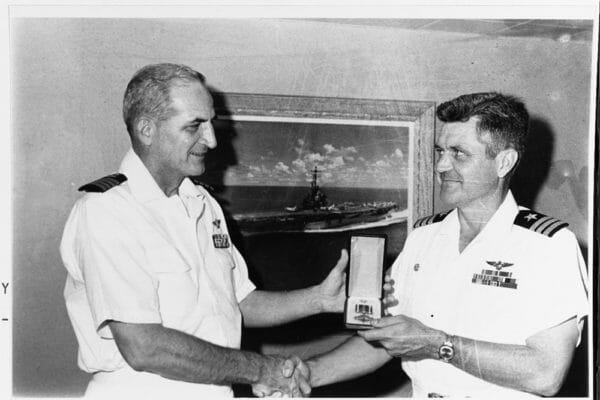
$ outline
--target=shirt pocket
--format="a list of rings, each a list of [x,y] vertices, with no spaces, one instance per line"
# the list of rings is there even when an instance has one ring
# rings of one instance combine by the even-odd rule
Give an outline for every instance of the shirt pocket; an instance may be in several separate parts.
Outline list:
[[[236,266],[233,256],[230,249],[214,249],[211,259],[207,266],[211,279],[218,288],[222,299],[226,299],[231,307],[237,308],[237,302],[235,294],[234,270]]]
[[[195,276],[191,267],[183,258],[176,249],[170,246],[157,246],[147,252],[148,260],[156,274],[158,282],[157,289],[161,317],[165,326],[177,326],[181,318],[192,313],[198,301],[198,293]]]

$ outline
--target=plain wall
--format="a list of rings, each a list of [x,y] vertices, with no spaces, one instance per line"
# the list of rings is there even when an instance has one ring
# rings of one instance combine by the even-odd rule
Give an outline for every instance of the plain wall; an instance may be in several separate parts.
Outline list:
[[[131,75],[144,64],[160,62],[185,63],[205,74],[210,85],[221,91],[233,92],[434,101],[438,103],[464,93],[497,90],[519,96],[525,101],[537,125],[540,150],[550,151],[544,164],[563,159],[573,161],[576,174],[587,165],[591,51],[591,42],[562,42],[541,38],[487,37],[463,34],[348,25],[305,20],[243,20],[11,19],[11,79],[14,169],[13,203],[14,207],[14,311],[13,328],[14,392],[19,395],[80,395],[88,378],[76,369],[76,340],[67,316],[62,295],[66,273],[60,259],[58,248],[63,227],[80,185],[115,171],[129,144],[121,116],[122,94]],[[583,246],[587,246],[587,217],[576,205],[568,184],[555,189],[538,181],[527,199],[536,210],[568,221]],[[436,201],[436,212],[444,206]]]

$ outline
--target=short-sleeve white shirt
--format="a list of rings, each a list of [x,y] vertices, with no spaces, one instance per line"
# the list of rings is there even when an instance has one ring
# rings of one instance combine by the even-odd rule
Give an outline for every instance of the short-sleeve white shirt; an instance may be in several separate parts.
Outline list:
[[[433,328],[442,330],[450,334],[489,342],[524,345],[527,338],[541,331],[559,324],[573,317],[577,318],[581,330],[581,320],[589,311],[586,288],[587,272],[575,237],[568,229],[562,229],[550,237],[512,223],[520,210],[510,191],[502,204],[478,236],[460,254],[458,250],[459,226],[457,210],[452,211],[441,221],[415,229],[408,237],[402,252],[392,266],[392,275],[399,304],[389,311],[394,315],[403,314],[416,319]],[[430,393],[447,396],[478,397],[529,398],[533,395],[499,386],[475,377],[447,363],[438,360],[426,359],[418,361],[402,361],[403,368],[412,381],[414,397],[426,397]]]
[[[178,397],[233,396],[230,386],[196,384],[172,380],[153,374],[134,371],[128,366],[118,350],[106,322],[112,320],[130,323],[155,323],[184,332],[215,344],[239,349],[241,338],[241,316],[239,304],[255,287],[248,277],[247,265],[233,244],[226,248],[214,244],[213,235],[229,235],[223,214],[216,201],[201,187],[195,185],[187,178],[181,183],[177,195],[167,197],[158,186],[138,156],[131,149],[123,160],[119,171],[128,177],[125,182],[102,193],[87,193],[77,201],[66,224],[60,248],[63,261],[68,273],[64,294],[68,312],[79,343],[78,364],[82,370],[95,374],[88,388],[87,394],[108,395],[113,391],[121,395],[128,393],[153,397],[174,396]]]

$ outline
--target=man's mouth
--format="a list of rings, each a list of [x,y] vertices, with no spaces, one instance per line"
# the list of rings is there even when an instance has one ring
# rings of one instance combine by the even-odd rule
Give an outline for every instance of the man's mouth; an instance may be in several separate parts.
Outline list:
[[[191,152],[188,154],[201,158],[203,158],[205,154],[204,152]]]
[[[448,182],[462,182],[462,180],[461,179],[450,176],[446,176],[442,175],[437,177],[439,178],[441,183]]]
[[[445,184],[454,183],[459,183],[463,181],[461,179],[448,176],[442,176],[438,175],[439,182],[440,184],[447,183]]]

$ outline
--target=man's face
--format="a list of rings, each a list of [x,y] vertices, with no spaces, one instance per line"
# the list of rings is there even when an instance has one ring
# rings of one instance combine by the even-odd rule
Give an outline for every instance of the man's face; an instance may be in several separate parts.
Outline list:
[[[435,171],[437,180],[441,187],[440,195],[443,202],[453,207],[484,206],[499,193],[499,179],[495,160],[486,156],[486,145],[478,135],[476,131],[476,119],[472,118],[465,122],[446,123],[443,127],[435,145],[436,155]]]
[[[212,98],[206,88],[200,82],[183,82],[171,88],[170,94],[171,100],[170,108],[171,114],[168,119],[157,122],[157,130],[150,147],[150,152],[156,164],[155,170],[164,180],[177,182],[187,176],[196,176],[204,173],[204,161],[205,155],[208,150],[216,147],[216,140],[211,120],[215,117]]]

